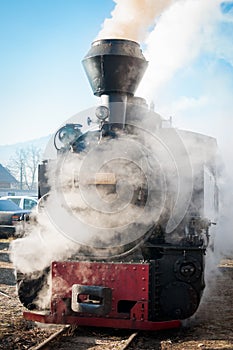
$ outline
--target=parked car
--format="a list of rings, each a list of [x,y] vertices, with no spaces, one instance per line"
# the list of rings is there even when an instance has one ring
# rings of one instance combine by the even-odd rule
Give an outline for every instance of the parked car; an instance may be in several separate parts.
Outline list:
[[[36,198],[28,196],[4,196],[0,198],[1,199],[9,199],[21,208],[21,209],[26,210],[31,210],[37,205],[38,201]]]
[[[19,234],[22,234],[24,231],[26,223],[29,219],[29,215],[31,211],[32,210],[24,210],[22,209],[13,202],[11,200],[5,199],[0,198],[0,237],[7,237],[15,234],[16,230],[16,226],[18,228],[17,230]]]

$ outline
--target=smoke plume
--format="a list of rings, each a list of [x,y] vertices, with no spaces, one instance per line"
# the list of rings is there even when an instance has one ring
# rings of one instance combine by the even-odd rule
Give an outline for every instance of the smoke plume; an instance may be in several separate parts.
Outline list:
[[[198,0],[180,0],[175,3],[163,13],[157,22],[153,31],[151,31],[146,41],[146,46],[145,55],[149,62],[149,67],[140,86],[139,95],[143,92],[145,97],[153,99],[164,84],[170,80],[179,69],[189,65],[201,53],[205,52],[210,47],[210,43],[214,40],[214,29],[221,16],[219,10],[220,0],[208,0],[204,1]]]
[[[117,4],[111,14],[112,16],[111,18],[104,21],[102,30],[99,33],[97,39],[109,39],[114,38],[123,39],[127,39],[139,42],[144,40],[149,29],[155,22],[156,18],[161,14],[164,9],[168,7],[174,0],[126,0],[113,0]]]

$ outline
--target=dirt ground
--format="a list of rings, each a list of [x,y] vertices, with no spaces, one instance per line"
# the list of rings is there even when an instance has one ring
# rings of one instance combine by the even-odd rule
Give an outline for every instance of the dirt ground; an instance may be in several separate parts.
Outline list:
[[[196,349],[221,350],[226,350],[233,349],[233,259],[228,258],[221,261],[219,266],[208,282],[201,304],[196,315],[178,330],[158,332],[140,332],[133,344],[128,348],[139,350],[147,349],[162,350],[192,350]],[[57,327],[49,328],[41,328],[34,324],[24,320],[22,316],[23,308],[18,300],[13,279],[13,269],[6,256],[0,264],[0,349],[9,350],[28,349],[38,343],[39,339],[47,337],[57,329]],[[3,245],[4,250],[0,249],[3,257],[7,252]]]
[[[11,239],[0,239],[0,350],[17,350],[28,349],[38,343],[38,339],[42,339],[54,332],[54,329],[43,329],[36,326],[35,324],[25,321],[22,316],[24,308],[19,301],[17,296],[15,282],[14,270],[12,265],[9,261],[8,245]]]

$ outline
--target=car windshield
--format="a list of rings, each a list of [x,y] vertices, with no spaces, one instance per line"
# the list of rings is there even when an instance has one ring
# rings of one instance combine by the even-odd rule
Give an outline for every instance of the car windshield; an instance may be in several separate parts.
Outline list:
[[[7,198],[9,199],[17,205],[19,206],[20,204],[20,198],[15,198],[9,197],[11,198]]]
[[[17,205],[10,200],[1,200],[0,198],[0,211],[16,211],[21,210]]]

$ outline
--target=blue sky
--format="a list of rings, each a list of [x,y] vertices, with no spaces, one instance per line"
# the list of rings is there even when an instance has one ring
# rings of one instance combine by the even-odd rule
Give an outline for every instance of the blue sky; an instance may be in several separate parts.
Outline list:
[[[89,49],[92,42],[97,35],[105,18],[109,17],[116,4],[111,0],[92,1],[64,0],[0,0],[0,113],[1,117],[0,140],[0,145],[26,141],[47,135],[55,131],[65,120],[82,110],[90,107],[98,101],[93,95],[82,66],[81,61]],[[166,117],[173,116],[175,126],[182,127],[209,134],[224,140],[231,140],[233,99],[233,51],[232,47],[233,29],[233,1],[224,1],[219,9],[224,18],[212,22],[207,17],[208,27],[203,26],[204,30],[214,27],[214,30],[197,54],[185,61],[173,71],[171,76],[157,89],[154,98],[156,109]],[[196,0],[186,0],[191,3]],[[205,23],[205,17],[200,24]]]
[[[54,131],[64,120],[83,109],[88,108],[93,101],[92,94],[81,64],[82,59],[89,49],[91,43],[97,34],[105,17],[109,15],[115,4],[110,0],[92,1],[62,0],[0,0],[0,46],[1,50],[0,61],[0,113],[1,117],[0,144],[12,143],[27,140],[46,135]]]

